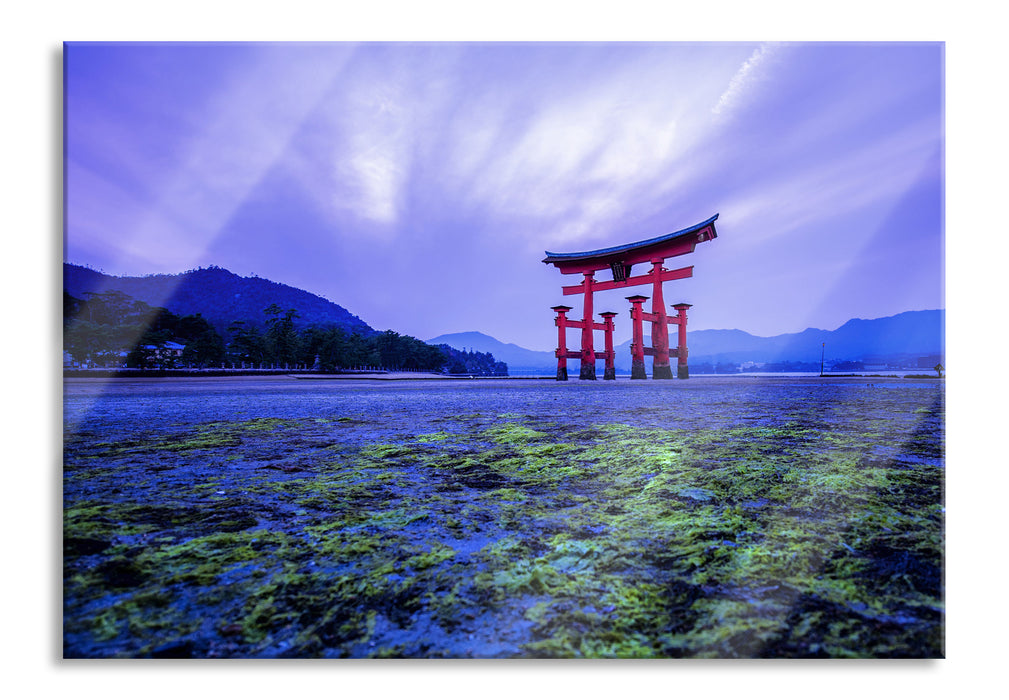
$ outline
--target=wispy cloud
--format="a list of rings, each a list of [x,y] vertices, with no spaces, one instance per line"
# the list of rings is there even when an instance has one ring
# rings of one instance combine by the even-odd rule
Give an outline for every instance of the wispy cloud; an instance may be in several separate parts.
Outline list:
[[[463,183],[467,203],[480,203],[495,220],[507,219],[524,222],[515,235],[521,239],[524,234],[551,245],[569,243],[606,233],[614,223],[639,206],[643,197],[654,198],[674,187],[688,171],[678,160],[704,133],[693,121],[689,106],[711,87],[691,75],[678,81],[663,64],[622,65],[617,69],[601,64],[592,84],[561,85],[549,100],[522,101],[521,95],[511,96],[524,107],[522,120],[509,121],[487,110],[469,109],[466,119],[452,124],[459,136],[452,144],[446,164],[448,181]]]
[[[360,53],[297,134],[284,158],[285,169],[327,214],[349,232],[356,223],[383,240],[395,235],[397,224],[417,220],[427,201],[443,202],[461,212],[478,213],[491,226],[509,228],[514,239],[564,244],[598,236],[642,204],[642,194],[651,201],[666,195],[691,172],[677,160],[704,136],[706,127],[693,111],[693,104],[710,102],[713,81],[670,60],[655,61],[653,53],[611,66],[604,51],[587,54],[585,71],[593,76],[592,82],[557,82],[547,91],[542,81],[526,92],[518,88],[529,75],[514,84],[488,81],[487,76],[466,71],[482,49],[455,49],[436,56],[407,50],[382,57],[384,71],[376,71]],[[717,68],[727,82],[729,64]]]
[[[714,115],[723,116],[738,108],[747,95],[757,89],[764,78],[763,74],[769,61],[780,49],[780,45],[775,43],[765,43],[758,47],[742,65],[733,77],[725,91],[711,110]]]

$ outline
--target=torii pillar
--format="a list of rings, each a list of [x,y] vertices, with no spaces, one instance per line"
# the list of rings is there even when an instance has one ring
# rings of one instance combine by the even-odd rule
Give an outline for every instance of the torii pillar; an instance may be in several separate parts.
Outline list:
[[[687,361],[688,351],[686,339],[687,327],[687,316],[686,311],[693,305],[685,303],[674,304],[673,307],[677,312],[677,316],[669,321],[678,325],[678,345],[676,353],[678,358],[677,378],[681,379],[685,379],[689,378],[688,360]]]
[[[642,304],[648,298],[641,295],[634,295],[626,298],[632,305],[630,314],[632,321],[632,342],[630,346],[632,361],[631,379],[647,379],[644,357],[645,353],[643,338],[643,311]]]
[[[595,354],[593,346],[593,291],[594,275],[592,271],[584,272],[583,284],[583,295],[584,307],[581,330],[580,369],[579,380],[596,380],[595,365]]]
[[[551,307],[556,313],[555,324],[558,329],[558,346],[555,352],[556,357],[558,358],[557,373],[556,377],[557,381],[567,381],[568,377],[567,366],[567,360],[569,356],[566,341],[566,328],[568,324],[566,313],[572,309],[572,307],[561,305]]]
[[[631,345],[632,367],[631,379],[647,379],[644,357],[649,354],[656,358],[653,367],[653,379],[670,379],[671,375],[662,370],[658,360],[659,350],[658,346],[644,347],[643,323],[650,320],[655,328],[661,316],[653,312],[645,312],[642,305],[649,298],[641,295],[635,295],[626,298],[632,305],[630,312],[632,323],[632,341]],[[678,326],[677,348],[671,351],[667,350],[667,358],[674,356],[678,357],[677,379],[689,379],[688,352],[686,339],[687,325],[687,310],[693,305],[685,303],[672,305],[677,312],[676,316],[665,318],[667,324]],[[666,369],[670,369],[667,360]]]
[[[568,380],[567,360],[577,358],[581,360],[580,379],[595,380],[595,361],[601,358],[605,360],[604,380],[615,380],[615,352],[613,346],[614,318],[617,314],[613,312],[604,312],[600,314],[604,320],[601,324],[594,322],[590,319],[573,320],[567,319],[567,312],[571,311],[572,307],[561,305],[550,307],[556,313],[555,324],[558,329],[558,344],[554,354],[558,360],[556,379],[560,381]],[[582,329],[582,347],[577,351],[571,351],[567,349],[566,329],[570,327]],[[596,353],[592,345],[592,331],[600,330],[604,332],[605,351]]]
[[[652,285],[652,311],[646,313],[641,306],[648,297],[641,296],[627,297],[632,303],[631,314],[635,324],[632,351],[632,379],[645,378],[644,355],[653,356],[653,379],[673,379],[669,358],[674,354],[678,357],[677,377],[687,379],[686,311],[690,304],[674,305],[678,313],[675,317],[669,316],[665,308],[662,286],[664,282],[688,278],[693,275],[693,266],[671,269],[663,268],[664,260],[692,253],[697,244],[712,240],[717,236],[714,224],[718,214],[693,226],[658,237],[623,245],[578,253],[552,253],[548,251],[542,262],[556,266],[562,274],[583,274],[582,284],[562,286],[563,295],[583,294],[584,316],[581,321],[567,321],[559,311],[558,326],[581,328],[582,332],[580,353],[570,353],[560,344],[558,358],[580,357],[580,379],[595,379],[595,359],[608,356],[608,352],[596,353],[593,348],[593,330],[606,330],[613,320],[609,317],[604,324],[593,323],[593,293],[646,285]],[[679,325],[678,346],[674,352],[670,352],[668,324]],[[642,323],[651,322],[652,347],[644,348]],[[612,280],[595,281],[594,272],[608,269],[612,272]],[[631,275],[633,265],[651,264],[651,270],[644,274]],[[562,375],[559,364],[558,379]]]
[[[613,336],[614,326],[613,319],[617,314],[614,312],[604,312],[600,314],[604,319],[604,345],[605,349],[604,353],[605,359],[604,380],[615,380],[615,353],[613,345]]]
[[[662,287],[663,258],[656,258],[651,260],[652,267],[651,274],[653,278],[652,311],[653,318],[652,323],[651,338],[653,350],[653,379],[672,379],[672,372],[670,366],[670,357],[667,324],[669,320],[664,307]]]

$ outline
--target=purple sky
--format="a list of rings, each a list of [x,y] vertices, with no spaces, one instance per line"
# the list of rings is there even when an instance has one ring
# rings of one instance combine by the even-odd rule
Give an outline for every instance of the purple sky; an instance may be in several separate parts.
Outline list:
[[[534,349],[552,350],[557,340],[550,307],[562,303],[580,309],[580,297],[562,297],[560,287],[580,281],[540,262],[545,253],[591,250],[659,236],[719,214],[717,239],[666,266],[694,265],[694,279],[665,284],[666,302],[691,302],[690,329],[738,328],[761,336],[838,326],[851,317],[873,318],[916,309],[944,308],[944,61],[942,44],[647,44],[70,44],[65,47],[66,260],[117,274],[173,273],[212,264],[307,289],[340,304],[373,326],[424,338],[473,329]],[[617,310],[617,341],[630,337],[625,290],[596,295],[596,311]]]

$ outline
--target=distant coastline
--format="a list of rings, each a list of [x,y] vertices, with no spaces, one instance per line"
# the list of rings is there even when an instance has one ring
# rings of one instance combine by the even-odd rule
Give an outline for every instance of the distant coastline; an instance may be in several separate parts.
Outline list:
[[[542,374],[535,375],[485,376],[465,374],[442,374],[425,372],[370,370],[322,371],[315,372],[304,370],[270,369],[122,369],[96,368],[92,369],[68,368],[63,371],[63,379],[129,379],[154,378],[287,377],[304,380],[374,379],[383,380],[454,380],[491,379],[500,381],[513,380],[545,380],[556,381],[555,376]],[[851,378],[946,380],[946,376],[922,373],[827,373],[823,374],[795,372],[789,373],[765,372],[748,372],[728,374],[695,374],[690,379],[719,378],[765,378],[828,379]],[[630,380],[630,374],[617,374],[617,381]],[[670,380],[670,384],[684,380]]]
[[[169,369],[158,369],[64,368],[63,373],[64,378],[111,378],[220,377],[253,376],[263,377],[278,376],[329,378],[385,377],[391,375],[429,379],[441,377],[454,378],[454,375],[440,375],[428,372],[420,372],[373,370],[319,371],[284,369],[187,369],[183,368]]]

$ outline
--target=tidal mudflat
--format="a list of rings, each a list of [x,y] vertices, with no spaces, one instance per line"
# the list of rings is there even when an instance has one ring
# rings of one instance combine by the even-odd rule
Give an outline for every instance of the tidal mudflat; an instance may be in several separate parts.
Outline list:
[[[684,381],[323,381],[284,379],[65,380],[63,497],[64,655],[68,657],[661,657],[777,658],[786,657],[940,658],[944,653],[944,388],[937,379],[700,377]]]

